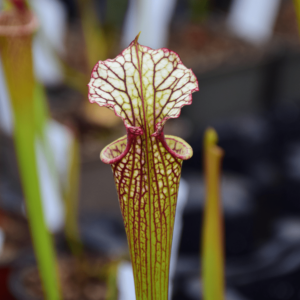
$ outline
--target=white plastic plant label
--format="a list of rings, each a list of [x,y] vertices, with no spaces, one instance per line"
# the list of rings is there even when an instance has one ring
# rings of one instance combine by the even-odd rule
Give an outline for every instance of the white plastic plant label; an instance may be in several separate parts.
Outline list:
[[[2,228],[0,226],[0,255],[3,250],[5,239],[5,234]]]
[[[8,135],[12,135],[13,129],[13,117],[10,99],[5,79],[1,60],[1,56],[0,58],[0,127],[3,131],[5,133]]]
[[[46,85],[53,86],[63,83],[63,69],[56,55],[57,54],[64,54],[65,49],[64,46],[64,40],[66,31],[67,15],[64,6],[60,1],[54,0],[31,0],[30,3],[32,6],[39,19],[40,24],[40,28],[34,38],[33,43],[34,64],[36,77]]]
[[[52,171],[43,147],[41,141],[37,139],[36,142],[36,153],[37,161],[41,192],[42,197],[45,220],[48,228],[52,233],[59,231],[62,227],[64,223],[64,210],[63,203],[58,184],[54,175]]]
[[[274,23],[276,19],[280,4],[280,0],[235,0],[232,5],[230,13],[228,19],[228,24],[230,29],[238,36],[252,43],[257,44],[262,44],[270,39],[271,35],[272,35]]]
[[[130,0],[128,9],[126,14],[122,42],[123,46],[126,47],[130,44],[132,37],[136,35],[141,31],[141,35],[139,39],[140,43],[154,49],[162,48],[167,46],[169,26],[175,8],[176,2],[175,0]]]
[[[47,123],[46,130],[45,139],[48,140],[50,151],[46,154],[45,145],[40,138],[36,138],[35,147],[41,193],[46,224],[48,229],[53,233],[55,233],[62,229],[65,221],[65,210],[61,190],[64,187],[69,184],[67,177],[70,161],[65,157],[68,157],[73,137],[71,133],[64,125],[52,120]],[[24,205],[23,209],[26,216],[26,209]]]
[[[136,300],[135,293],[134,279],[133,274],[132,267],[131,263],[127,262],[123,262],[119,265],[118,270],[117,281],[119,293],[118,300]]]

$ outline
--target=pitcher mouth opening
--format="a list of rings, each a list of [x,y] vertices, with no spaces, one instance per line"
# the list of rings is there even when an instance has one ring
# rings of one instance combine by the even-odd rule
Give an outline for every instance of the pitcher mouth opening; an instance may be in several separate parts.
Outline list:
[[[112,164],[117,162],[123,158],[129,151],[131,147],[132,136],[128,135],[125,135],[108,145],[102,150],[100,154],[100,158],[104,163],[108,164]],[[162,135],[158,137],[162,144],[170,154],[176,158],[183,159],[181,160],[186,160],[192,157],[193,151],[190,145],[182,139],[178,137],[169,135],[164,136]]]
[[[127,135],[124,136],[116,140],[108,145],[101,151],[100,156],[101,161],[107,164],[112,164],[117,162],[121,159],[128,153],[130,146],[128,142]]]
[[[165,146],[163,142],[163,144],[165,148],[166,148],[168,152],[177,158],[184,160],[190,159],[191,158],[193,154],[193,150],[192,148],[187,142],[180,138],[175,136],[167,135],[165,137],[164,135],[165,142]]]
[[[39,25],[38,19],[35,14],[28,10],[20,12],[16,11],[9,11],[0,13],[0,36],[11,37],[19,37],[31,35],[33,33],[38,29]]]

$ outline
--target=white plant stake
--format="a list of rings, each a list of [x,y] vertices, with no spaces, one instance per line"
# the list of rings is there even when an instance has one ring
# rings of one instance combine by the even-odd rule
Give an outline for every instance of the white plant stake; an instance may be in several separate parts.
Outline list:
[[[142,32],[140,39],[141,44],[143,44],[154,49],[162,48],[167,46],[169,25],[173,14],[176,3],[176,0],[130,0],[128,9],[125,20],[122,44],[123,47],[127,47],[132,40],[132,36],[136,36],[138,32]]]
[[[273,30],[274,23],[279,9],[280,0],[235,0],[232,5],[232,7],[228,19],[228,24],[230,29],[238,36],[250,42],[258,45],[267,42],[270,38],[272,34]]]
[[[11,105],[7,88],[4,76],[2,64],[1,60],[1,56],[0,59],[0,128],[4,133],[8,135],[12,135],[13,131],[13,117]]]
[[[52,86],[60,84],[63,82],[63,70],[61,65],[56,56],[56,53],[63,54],[65,50],[64,47],[64,42],[66,30],[67,16],[64,8],[60,1],[54,0],[31,0],[30,2],[39,19],[41,27],[34,38],[33,44],[34,64],[37,79],[47,85]]]

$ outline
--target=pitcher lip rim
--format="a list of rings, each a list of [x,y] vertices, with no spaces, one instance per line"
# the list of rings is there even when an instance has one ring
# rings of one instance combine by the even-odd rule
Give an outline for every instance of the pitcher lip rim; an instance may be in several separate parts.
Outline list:
[[[13,15],[14,12],[10,11],[8,11],[0,13],[0,36],[11,37],[18,37],[27,36],[33,33],[37,30],[39,26],[39,22],[36,16],[33,12],[29,11],[25,12],[30,16],[29,20],[26,24],[18,25],[1,25],[1,22],[6,16]]]

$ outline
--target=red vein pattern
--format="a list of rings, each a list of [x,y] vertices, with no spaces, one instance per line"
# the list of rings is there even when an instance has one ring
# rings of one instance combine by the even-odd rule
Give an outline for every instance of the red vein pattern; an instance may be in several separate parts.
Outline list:
[[[127,129],[127,135],[115,141],[103,149],[100,155],[101,160],[106,163],[111,164],[114,176],[128,241],[133,267],[136,295],[137,300],[168,300],[169,266],[178,190],[181,172],[182,160],[190,158],[192,154],[192,150],[188,143],[177,137],[163,135],[163,126],[167,119],[179,117],[181,106],[191,104],[192,97],[191,93],[198,90],[197,80],[192,71],[185,68],[177,54],[166,49],[155,50],[139,45],[136,38],[121,54],[114,59],[98,62],[94,68],[89,86],[89,100],[114,110],[116,114],[122,118]]]

